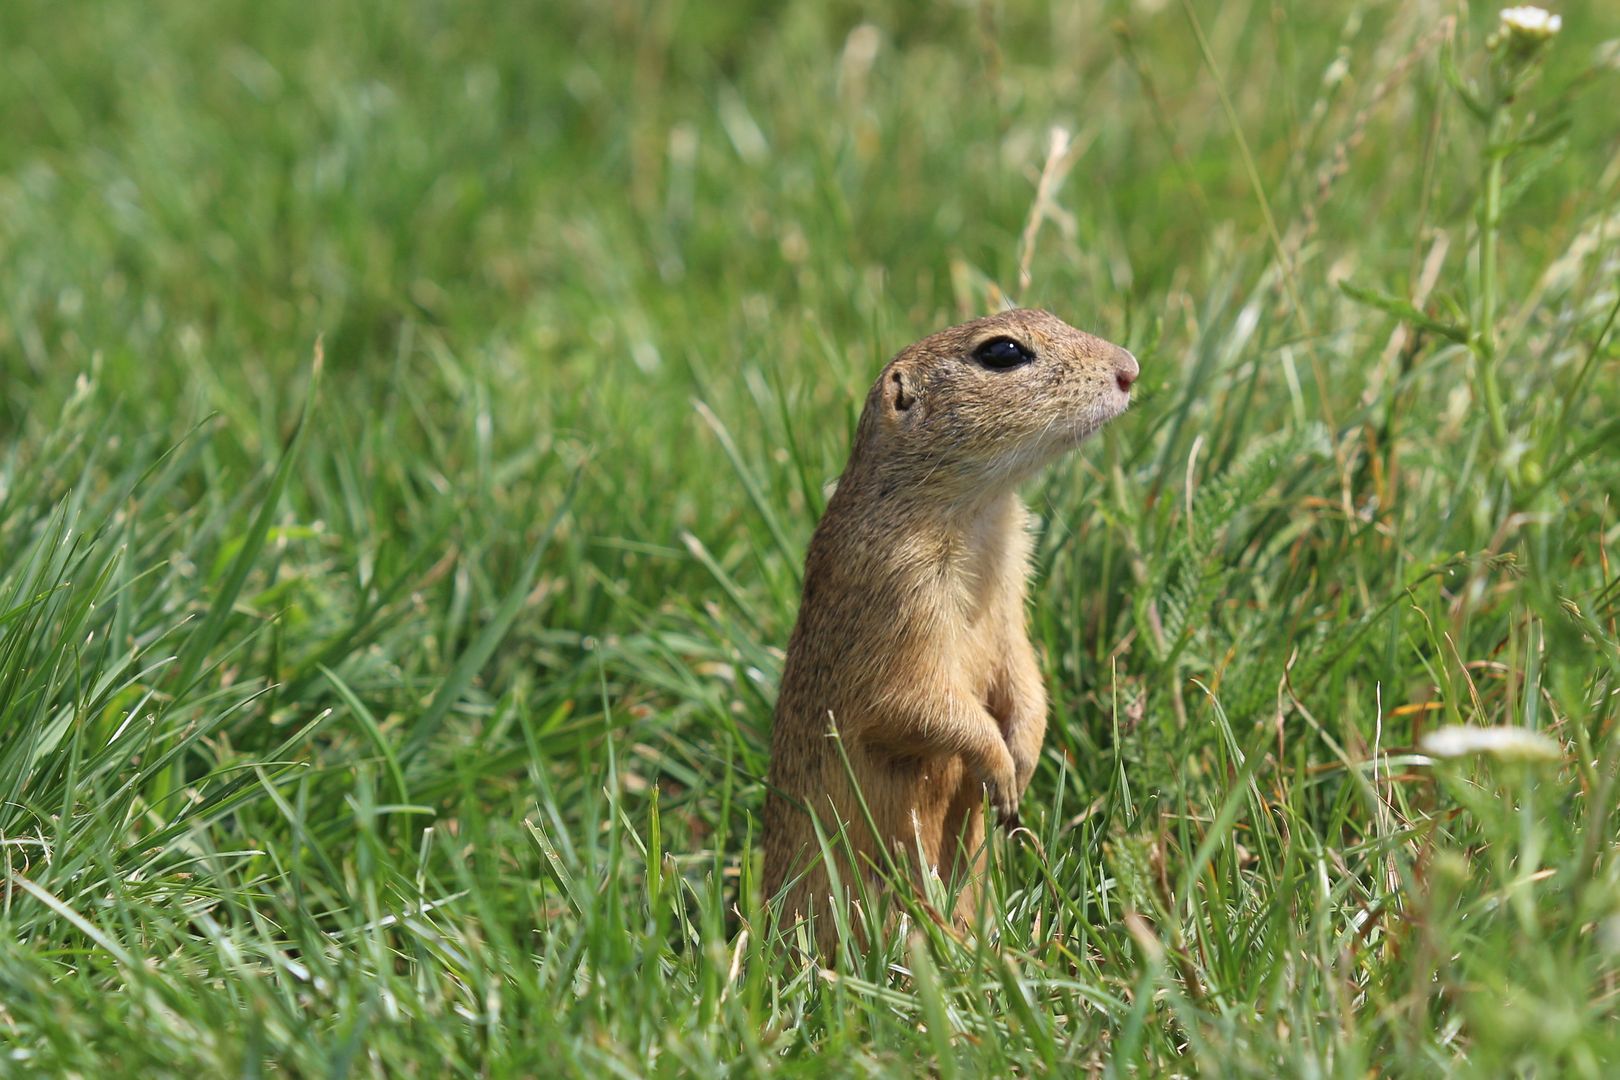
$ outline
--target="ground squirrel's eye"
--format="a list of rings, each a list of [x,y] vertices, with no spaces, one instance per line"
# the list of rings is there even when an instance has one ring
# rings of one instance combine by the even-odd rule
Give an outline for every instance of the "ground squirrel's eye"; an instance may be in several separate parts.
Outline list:
[[[973,356],[975,361],[985,367],[995,370],[1005,370],[1032,362],[1035,358],[1034,353],[1018,341],[1007,337],[997,337],[980,344],[974,351]]]

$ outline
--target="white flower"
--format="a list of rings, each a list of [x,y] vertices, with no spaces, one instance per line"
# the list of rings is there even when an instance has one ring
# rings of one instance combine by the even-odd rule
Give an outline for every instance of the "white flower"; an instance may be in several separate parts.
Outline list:
[[[1550,13],[1544,9],[1532,6],[1522,6],[1502,10],[1500,14],[1501,29],[1511,35],[1536,40],[1547,39],[1561,30],[1561,16]]]
[[[1433,757],[1454,758],[1472,755],[1487,755],[1502,760],[1540,762],[1561,760],[1562,753],[1558,743],[1546,735],[1525,728],[1508,726],[1494,727],[1450,726],[1437,729],[1425,735],[1420,744],[1422,750]]]

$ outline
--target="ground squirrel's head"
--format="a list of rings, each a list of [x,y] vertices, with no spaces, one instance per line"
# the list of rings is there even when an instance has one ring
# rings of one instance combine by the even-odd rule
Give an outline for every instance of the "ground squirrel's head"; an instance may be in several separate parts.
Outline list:
[[[1129,406],[1131,387],[1140,372],[1137,361],[1127,350],[1079,330],[1043,310],[1018,309],[968,322],[929,336],[900,352],[885,368],[870,392],[860,424],[851,464],[882,474],[884,487],[954,498],[1007,489],[1076,445]]]

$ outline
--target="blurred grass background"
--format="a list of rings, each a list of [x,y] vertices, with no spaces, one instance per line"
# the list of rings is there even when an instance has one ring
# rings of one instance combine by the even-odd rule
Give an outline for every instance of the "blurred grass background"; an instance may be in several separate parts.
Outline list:
[[[1541,74],[1510,106],[1537,140],[1507,163],[1496,348],[1509,438],[1486,423],[1472,347],[1426,325],[1477,327],[1484,131],[1445,79],[1481,80],[1496,7],[1448,3],[330,3],[308,6],[19,0],[0,17],[0,917],[0,1071],[18,1075],[446,1075],[1130,1071],[1240,1075],[1466,1072],[1607,1075],[1619,1055],[1620,864],[1615,858],[1620,392],[1613,325],[1620,266],[1620,131],[1612,106],[1620,9],[1570,2]],[[1037,841],[1004,845],[989,907],[997,947],[932,935],[920,954],[896,945],[828,979],[773,952],[753,856],[771,703],[807,538],[871,376],[897,348],[1008,296],[1128,345],[1144,362],[1137,408],[1026,493],[1041,523],[1033,618],[1053,693],[1049,747],[1024,808]],[[1559,762],[1432,761],[1413,751],[1423,731],[1445,724],[1526,726],[1555,740]],[[1055,125],[1075,152],[1031,249],[1021,243]]]

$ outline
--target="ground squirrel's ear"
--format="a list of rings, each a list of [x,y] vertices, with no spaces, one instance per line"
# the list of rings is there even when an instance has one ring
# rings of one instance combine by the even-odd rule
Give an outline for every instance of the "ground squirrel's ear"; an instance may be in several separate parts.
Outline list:
[[[903,368],[894,368],[885,379],[883,391],[885,402],[894,413],[903,413],[909,410],[915,402],[916,394],[909,374]]]

